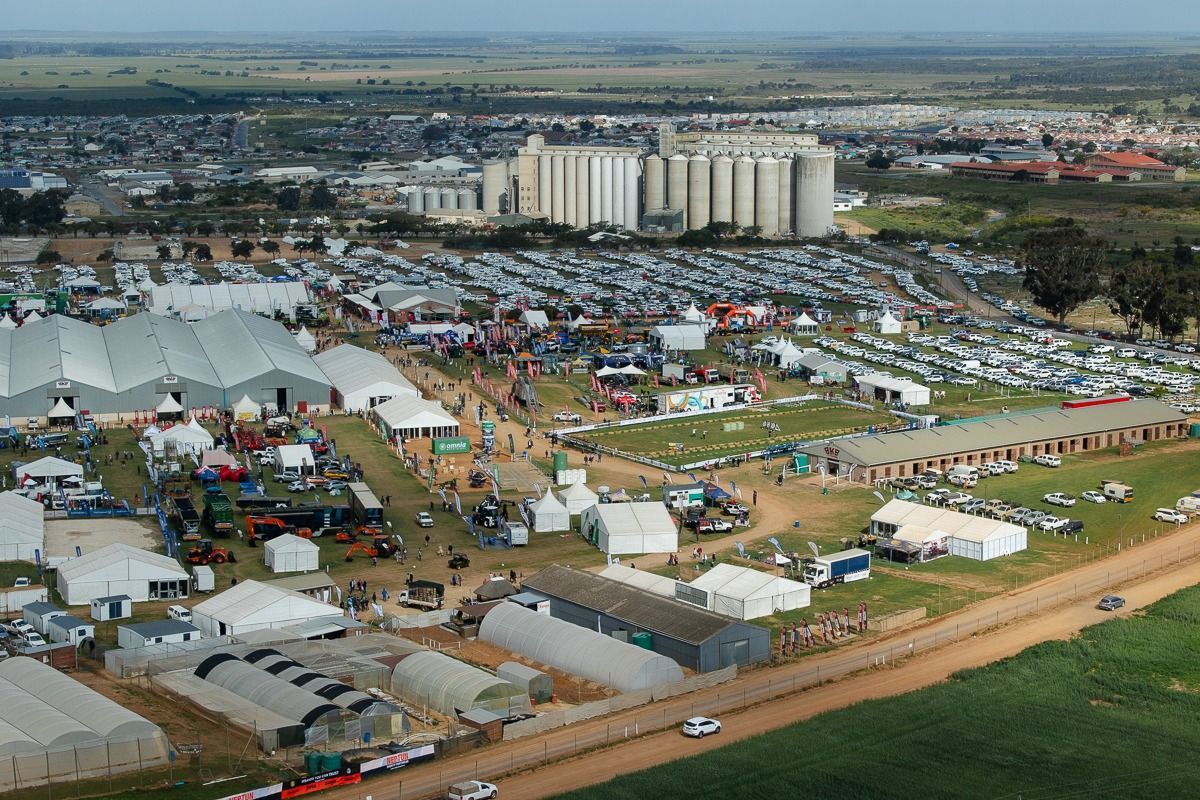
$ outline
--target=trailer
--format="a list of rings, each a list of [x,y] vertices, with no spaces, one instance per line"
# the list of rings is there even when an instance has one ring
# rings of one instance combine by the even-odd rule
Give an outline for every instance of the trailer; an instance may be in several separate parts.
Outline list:
[[[524,523],[517,521],[503,521],[500,526],[500,531],[508,542],[509,546],[523,546],[528,545],[529,539],[529,529]]]
[[[348,486],[352,519],[355,525],[375,531],[383,531],[383,506],[369,487],[364,482],[352,482]]]
[[[289,526],[311,530],[313,537],[319,537],[326,534],[347,531],[354,525],[349,504],[335,505],[309,504],[288,508],[266,510],[266,515],[279,519]]]
[[[213,535],[224,537],[232,535],[234,528],[232,505],[229,496],[222,492],[216,487],[211,487],[204,495],[204,501],[203,522]]]
[[[431,610],[435,610],[443,608],[445,589],[444,585],[440,583],[419,579],[414,581],[398,594],[397,601],[401,606]]]
[[[291,507],[292,501],[290,497],[276,497],[259,494],[243,494],[236,499],[235,503],[238,508],[247,513],[262,509],[285,509]]]
[[[758,403],[762,400],[759,388],[751,384],[719,384],[681,390],[656,395],[651,398],[653,409],[657,414],[666,414],[717,409]]]
[[[870,553],[865,550],[854,548],[827,555],[807,556],[802,559],[803,566],[802,581],[816,588],[827,588],[828,586],[865,579],[870,577]]]
[[[190,495],[176,495],[171,497],[171,502],[174,510],[174,514],[179,521],[182,532],[181,539],[186,540],[200,540],[200,516],[197,511]]]
[[[1133,502],[1134,496],[1134,488],[1115,480],[1101,480],[1101,490],[1104,496],[1108,501],[1113,502],[1128,503]]]

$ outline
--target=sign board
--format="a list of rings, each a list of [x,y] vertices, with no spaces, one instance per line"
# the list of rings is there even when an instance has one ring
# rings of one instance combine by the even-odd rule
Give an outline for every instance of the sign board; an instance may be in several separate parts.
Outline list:
[[[162,382],[165,384],[178,384],[178,377],[169,375],[162,378]]]
[[[491,421],[483,421],[481,427],[481,429],[484,435],[494,435],[495,423]]]
[[[445,437],[433,439],[432,445],[434,455],[463,454],[468,454],[471,450],[471,440],[467,437]]]
[[[67,389],[71,388],[71,380],[57,380],[55,383],[55,389]]]

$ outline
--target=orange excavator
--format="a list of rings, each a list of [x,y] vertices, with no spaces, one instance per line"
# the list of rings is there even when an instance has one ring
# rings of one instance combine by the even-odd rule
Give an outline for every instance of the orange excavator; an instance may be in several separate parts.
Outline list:
[[[310,539],[314,536],[311,529],[306,527],[297,528],[276,517],[262,516],[249,516],[246,518],[247,524],[247,542],[250,547],[256,546],[258,540],[266,541],[288,533],[293,534],[301,538]]]
[[[347,551],[345,558],[346,561],[351,561],[356,553],[360,552],[371,558],[386,558],[392,556],[396,551],[396,547],[385,539],[377,539],[371,544],[360,542],[354,542]]]
[[[194,547],[189,550],[187,557],[188,562],[193,565],[222,564],[227,562],[236,563],[236,556],[232,551],[222,547],[214,547],[212,539],[203,539]]]

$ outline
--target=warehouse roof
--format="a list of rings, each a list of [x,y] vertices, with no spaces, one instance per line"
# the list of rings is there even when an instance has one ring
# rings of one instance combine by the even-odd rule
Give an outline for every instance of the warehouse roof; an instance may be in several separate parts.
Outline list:
[[[110,544],[76,558],[70,559],[59,565],[57,572],[60,584],[86,576],[90,573],[111,566],[128,562],[136,562],[165,574],[184,579],[189,577],[187,572],[173,558],[143,550],[119,542]]]
[[[666,637],[693,644],[700,644],[721,632],[731,624],[729,619],[699,608],[652,594],[589,572],[557,565],[553,565],[524,580],[523,587],[588,608]]]
[[[378,353],[348,344],[343,344],[312,356],[313,360],[332,384],[343,396],[382,383],[390,384],[402,393],[417,397],[419,393],[409,380],[402,375],[388,359]]]
[[[183,633],[199,633],[199,628],[189,623],[175,619],[164,619],[118,626],[118,629],[125,628],[145,638],[149,638],[172,635]]]
[[[1075,409],[1057,409],[923,429],[841,439],[804,448],[804,452],[824,456],[831,445],[840,450],[837,460],[867,465],[919,460],[969,451],[986,450],[1037,441],[1051,440],[1164,423],[1185,423],[1188,416],[1152,399],[1141,400]]]

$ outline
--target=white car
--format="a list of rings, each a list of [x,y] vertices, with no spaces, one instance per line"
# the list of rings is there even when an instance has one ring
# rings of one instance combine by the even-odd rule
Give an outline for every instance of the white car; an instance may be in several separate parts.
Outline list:
[[[1064,507],[1073,507],[1076,503],[1076,498],[1068,494],[1060,492],[1048,493],[1043,497],[1043,501],[1049,504]]]
[[[416,514],[415,520],[418,527],[427,528],[434,526],[434,520],[428,512],[421,511]]]
[[[721,723],[717,720],[705,717],[694,717],[688,719],[683,723],[682,730],[683,735],[698,738],[702,738],[707,735],[721,732]]]
[[[498,796],[497,787],[493,784],[473,780],[458,783],[450,786],[446,796],[448,800],[492,800]]]
[[[19,577],[15,579],[14,584],[13,583],[14,588],[20,588],[27,587],[31,585],[31,579],[28,577]]]
[[[1055,531],[1061,529],[1067,525],[1069,519],[1052,516],[1048,516],[1038,522],[1037,527],[1044,531]]]
[[[1043,466],[1055,468],[1060,467],[1062,462],[1061,458],[1059,456],[1051,454],[1043,454],[1033,458],[1033,462]]]
[[[575,412],[565,411],[566,410],[556,413],[553,417],[553,421],[567,423],[576,424],[582,421],[581,415]]]
[[[287,490],[292,493],[304,493],[315,487],[302,480],[298,480],[288,484]]]
[[[47,643],[41,635],[35,631],[32,631],[23,635],[25,643],[31,647],[42,647],[47,645]]]
[[[1001,468],[1006,473],[1016,473],[1019,468],[1019,463],[1007,460],[998,460],[992,463],[992,464]]]
[[[35,628],[31,624],[24,620],[16,620],[8,625],[9,630],[15,635],[23,637],[36,632]]]
[[[1153,516],[1157,521],[1179,524],[1184,524],[1188,522],[1188,515],[1174,509],[1166,508],[1157,508]]]
[[[1086,501],[1098,504],[1102,504],[1107,502],[1105,496],[1099,491],[1090,490],[1082,493],[1080,497]]]

